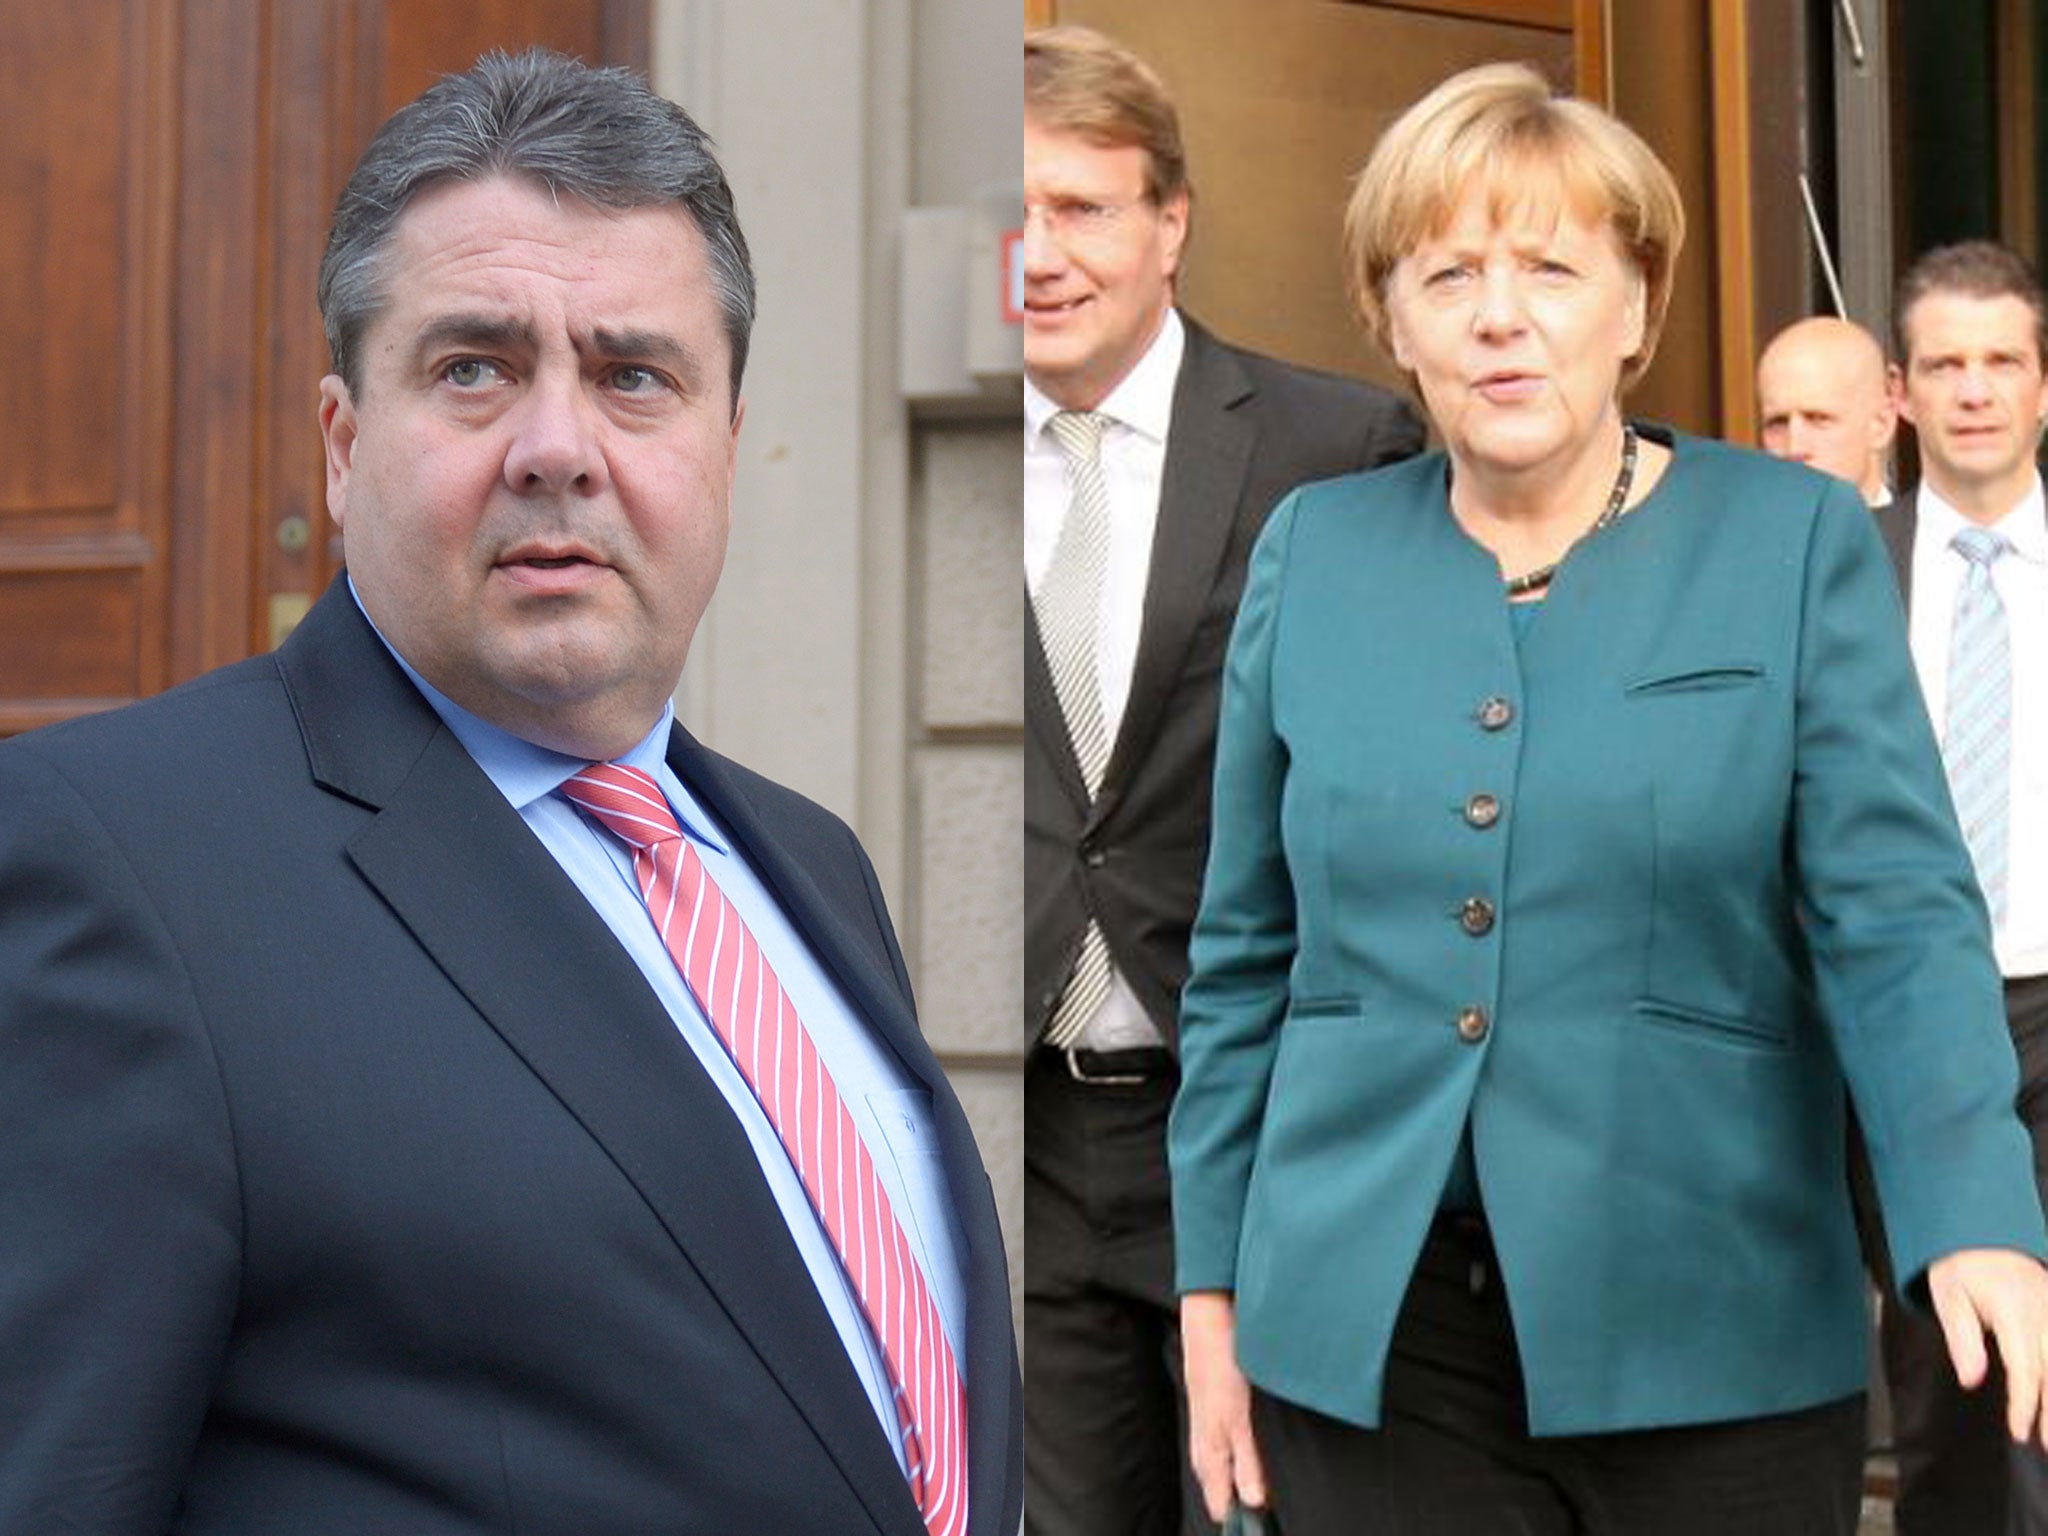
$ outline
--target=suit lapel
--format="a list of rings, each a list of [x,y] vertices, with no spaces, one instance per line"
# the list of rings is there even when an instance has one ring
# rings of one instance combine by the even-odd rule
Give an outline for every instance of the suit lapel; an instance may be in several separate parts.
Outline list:
[[[1027,632],[1025,657],[1026,729],[1039,739],[1044,761],[1055,766],[1061,788],[1078,812],[1085,816],[1090,801],[1051,676],[1050,665],[1043,648],[1043,640],[1027,593],[1025,615]]]
[[[1193,322],[1186,320],[1186,350],[1175,389],[1157,520],[1147,578],[1140,637],[1129,693],[1100,797],[1091,819],[1098,820],[1113,806],[1156,731],[1194,633],[1204,613],[1234,529],[1256,435],[1251,419],[1236,408],[1253,393],[1254,385],[1237,360]]]
[[[872,942],[863,939],[841,900],[825,896],[814,871],[853,863],[851,839],[832,839],[836,846],[814,846],[795,840],[788,826],[770,825],[733,764],[705,749],[678,726],[671,739],[669,764],[715,816],[844,993],[849,1006],[888,1044],[908,1070],[929,1088],[945,1079],[906,1002],[909,979],[879,967]]]
[[[1007,1269],[992,1192],[964,1110],[908,1006],[909,979],[892,947],[888,970],[879,965],[871,933],[844,896],[830,897],[820,887],[814,871],[859,863],[846,841],[815,849],[793,839],[788,828],[770,824],[739,770],[677,727],[670,745],[670,765],[719,821],[842,989],[849,1002],[931,1094],[934,1121],[954,1204],[961,1217],[967,1305],[965,1358],[970,1444],[970,1521],[975,1532],[991,1532],[1000,1510],[1000,1493],[1011,1481],[1007,1467],[1018,1424]],[[880,890],[869,889],[864,897],[879,921]]]
[[[345,591],[330,592],[279,658],[298,710],[316,780],[379,812],[348,845],[350,860],[483,1018],[579,1121],[641,1195],[773,1377],[802,1413],[883,1530],[919,1530],[907,1489],[738,1124],[631,960],[592,908],[387,655]]]

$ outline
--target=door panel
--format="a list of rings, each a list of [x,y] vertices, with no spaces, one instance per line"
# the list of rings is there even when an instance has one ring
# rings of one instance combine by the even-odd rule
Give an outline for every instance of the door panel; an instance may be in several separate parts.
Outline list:
[[[168,180],[151,148],[167,138],[170,61],[159,8],[143,0],[120,4],[0,7],[0,99],[9,103],[0,132],[0,296],[0,479],[0,731],[15,730],[130,699],[162,684],[162,655],[139,638],[161,624],[164,586],[166,412],[162,408],[168,277],[161,232],[168,218]]]

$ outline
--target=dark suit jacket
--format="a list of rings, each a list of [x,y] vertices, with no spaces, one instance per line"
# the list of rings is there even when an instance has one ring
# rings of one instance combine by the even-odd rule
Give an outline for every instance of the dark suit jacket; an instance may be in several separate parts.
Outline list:
[[[132,708],[0,745],[0,1533],[257,1533],[891,1533],[923,1531],[906,1486],[734,1119],[611,932],[389,658],[345,590],[336,587],[283,648]],[[763,875],[852,1003],[929,1090],[965,1238],[973,1532],[1009,1536],[1020,1518],[1019,1390],[1005,1269],[990,1189],[961,1109],[916,1026],[909,983],[873,871],[848,828],[823,809],[711,753],[677,730],[669,758]]]
[[[1278,498],[1298,484],[1384,463],[1418,451],[1424,434],[1412,411],[1389,393],[1355,381],[1305,370],[1223,344],[1188,320],[1186,349],[1175,392],[1157,524],[1130,693],[1101,792],[1091,805],[1071,746],[1034,620],[1027,640],[1025,1036],[1028,1044],[1042,1032],[1072,969],[1088,917],[1100,921],[1115,965],[1169,1041],[1177,1037],[1178,999],[1206,849],[1219,677],[1252,542]]]
[[[1910,609],[1913,541],[1917,524],[1917,489],[1909,489],[1897,498],[1871,509],[1893,567],[1902,600]]]

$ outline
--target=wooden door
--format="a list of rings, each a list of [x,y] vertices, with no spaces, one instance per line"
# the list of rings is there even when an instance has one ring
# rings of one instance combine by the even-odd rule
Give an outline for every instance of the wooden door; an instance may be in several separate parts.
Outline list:
[[[0,735],[124,702],[274,644],[335,572],[339,556],[327,524],[315,411],[326,355],[313,297],[332,200],[361,146],[390,109],[487,48],[544,43],[589,59],[647,67],[648,0],[94,0],[89,5],[0,0],[0,377]]]
[[[0,730],[12,730],[153,690],[166,678],[163,632],[167,592],[171,294],[165,259],[175,212],[175,165],[166,152],[176,93],[166,70],[174,34],[169,13],[145,0],[90,5],[6,4],[0,17],[0,294]]]

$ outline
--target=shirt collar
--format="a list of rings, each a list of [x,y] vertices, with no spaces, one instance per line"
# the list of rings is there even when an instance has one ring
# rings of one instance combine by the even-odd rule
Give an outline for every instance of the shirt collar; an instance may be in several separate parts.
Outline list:
[[[574,774],[588,765],[587,760],[560,753],[529,741],[487,721],[454,702],[425,679],[387,639],[363,609],[365,619],[402,670],[473,759],[516,811],[524,813],[529,806],[554,792]],[[666,777],[666,750],[673,720],[673,703],[666,703],[654,726],[634,747],[613,761],[639,769],[659,779]],[[701,816],[694,815],[686,800],[675,809],[691,838],[725,852],[725,845]],[[363,607],[351,575],[348,588],[359,609]]]
[[[1185,350],[1186,329],[1176,310],[1169,307],[1159,331],[1140,359],[1095,409],[1118,424],[1163,444],[1170,424],[1173,396]],[[1051,417],[1063,409],[1026,377],[1024,388],[1026,442],[1037,443]]]
[[[2015,555],[2033,564],[2048,565],[2048,502],[2044,502],[2043,482],[2037,472],[2029,490],[2007,514],[1989,527],[2004,536]],[[1923,479],[1916,497],[1916,513],[1920,524],[1944,551],[1950,548],[1954,535],[1965,526],[1976,526]]]

